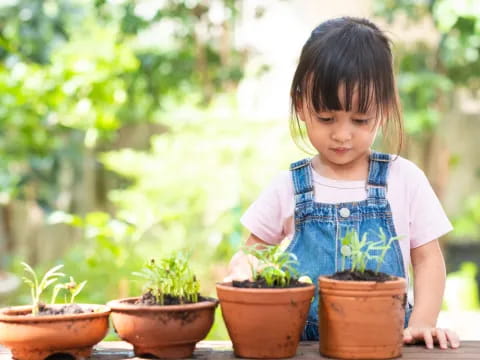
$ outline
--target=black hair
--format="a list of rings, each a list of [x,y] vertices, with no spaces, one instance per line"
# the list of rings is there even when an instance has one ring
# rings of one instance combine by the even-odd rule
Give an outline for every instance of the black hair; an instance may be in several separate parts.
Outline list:
[[[367,19],[351,17],[340,17],[323,22],[312,31],[311,35],[303,47],[297,68],[292,83],[290,93],[292,102],[291,107],[292,118],[290,125],[293,137],[297,140],[297,135],[304,139],[304,130],[298,117],[298,111],[305,101],[309,109],[316,112],[342,110],[364,113],[371,109],[375,109],[377,121],[381,121],[384,136],[388,134],[391,127],[395,127],[397,138],[397,153],[401,150],[403,139],[403,127],[399,100],[394,77],[393,60],[389,39],[376,25]],[[358,109],[352,109],[352,97],[358,90]],[[339,87],[343,88],[343,99],[339,99]]]

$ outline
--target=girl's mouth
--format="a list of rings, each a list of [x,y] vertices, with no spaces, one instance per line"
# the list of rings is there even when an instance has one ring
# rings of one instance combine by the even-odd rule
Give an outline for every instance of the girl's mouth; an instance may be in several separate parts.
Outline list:
[[[331,148],[331,150],[338,154],[343,154],[349,151],[351,149],[349,148],[340,147],[338,148]]]

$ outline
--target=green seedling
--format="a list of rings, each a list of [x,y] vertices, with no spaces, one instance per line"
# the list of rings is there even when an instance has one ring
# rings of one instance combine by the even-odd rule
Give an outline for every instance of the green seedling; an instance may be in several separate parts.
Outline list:
[[[58,265],[48,270],[39,282],[38,277],[33,268],[26,263],[23,262],[21,263],[24,268],[26,272],[30,274],[30,278],[22,277],[23,281],[30,286],[32,301],[32,315],[34,316],[38,315],[39,311],[40,298],[42,294],[48,287],[54,283],[61,277],[65,276],[64,273],[56,272],[64,266],[62,265]]]
[[[200,287],[199,283],[188,264],[188,258],[184,257],[180,252],[169,257],[162,259],[158,263],[153,259],[139,272],[135,272],[132,274],[146,280],[145,286],[146,290],[150,291],[155,298],[158,304],[163,305],[166,294],[178,298],[181,304],[198,302],[198,299]]]
[[[251,255],[258,259],[259,263],[257,267],[250,263],[253,280],[264,279],[268,287],[288,287],[293,280],[298,278],[298,273],[294,266],[298,262],[296,256],[291,253],[283,251],[278,245],[260,246],[256,244],[256,245],[244,247],[243,251],[247,254]]]
[[[69,303],[73,305],[75,297],[81,292],[85,285],[86,285],[87,281],[84,281],[79,284],[76,283],[73,277],[70,276],[70,281],[66,283],[62,284],[59,284],[55,285],[52,296],[51,303],[52,304],[54,304],[59,292],[62,290],[66,290],[70,295],[70,299]],[[65,303],[67,303],[67,296],[65,293]]]
[[[349,230],[341,241],[342,245],[341,249],[342,259],[342,270],[345,270],[345,261],[347,257],[351,257],[351,266],[350,271],[355,272],[353,271],[365,272],[367,264],[369,260],[377,260],[377,266],[375,272],[378,273],[388,250],[392,245],[394,241],[398,241],[400,237],[391,237],[389,240],[381,227],[378,235],[380,239],[379,241],[369,243],[367,240],[367,233],[363,233],[361,240],[358,234],[355,230]],[[372,255],[372,251],[380,251],[380,255]]]

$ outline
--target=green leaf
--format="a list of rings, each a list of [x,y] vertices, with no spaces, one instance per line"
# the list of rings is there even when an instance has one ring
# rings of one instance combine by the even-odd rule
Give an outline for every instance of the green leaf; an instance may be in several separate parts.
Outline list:
[[[72,295],[72,300],[73,302],[73,298],[77,296],[83,289],[87,282],[86,280],[84,281],[77,285],[77,286],[73,292]]]

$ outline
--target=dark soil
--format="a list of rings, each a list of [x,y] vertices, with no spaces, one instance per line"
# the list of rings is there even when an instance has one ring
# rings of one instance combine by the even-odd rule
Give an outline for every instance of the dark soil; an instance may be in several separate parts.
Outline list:
[[[39,304],[39,314],[40,316],[45,315],[67,315],[85,313],[90,313],[95,311],[92,309],[82,309],[79,305],[75,304],[72,304],[64,305],[60,307],[51,307],[47,305],[43,304]]]
[[[156,300],[154,295],[149,291],[145,293],[144,293],[141,298],[134,303],[134,304],[141,305],[160,305]],[[189,304],[194,303],[194,302],[183,300],[185,301],[181,302],[179,297],[173,296],[167,294],[165,295],[164,296],[164,304],[162,305],[174,305]],[[198,302],[207,301],[209,301],[209,299],[205,297],[203,297],[199,295],[198,300]]]
[[[232,281],[232,285],[233,287],[242,288],[288,288],[305,287],[310,285],[310,284],[302,282],[300,282],[296,279],[291,280],[289,286],[281,286],[278,284],[274,283],[273,286],[268,286],[264,278],[256,278],[258,279],[254,281],[246,280],[238,281],[240,280],[234,280]]]
[[[337,280],[354,281],[370,281],[381,282],[390,281],[396,279],[394,277],[382,272],[377,273],[371,270],[366,269],[365,272],[361,272],[357,271],[353,272],[348,270],[334,273],[334,274],[328,277],[329,278]]]

